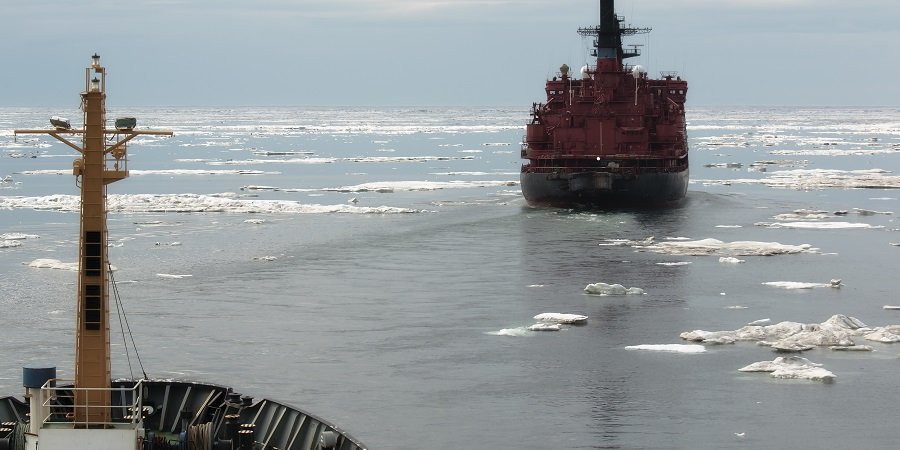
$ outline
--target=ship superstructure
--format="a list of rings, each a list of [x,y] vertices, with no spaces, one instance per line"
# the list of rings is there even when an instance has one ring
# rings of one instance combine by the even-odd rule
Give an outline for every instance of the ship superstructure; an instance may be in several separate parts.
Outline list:
[[[568,66],[563,63],[558,74],[545,84],[546,102],[532,104],[531,121],[527,125],[521,155],[527,162],[521,168],[521,188],[526,201],[533,206],[574,207],[602,207],[671,205],[685,198],[688,182],[688,150],[684,104],[686,99],[687,83],[674,72],[663,73],[660,79],[652,79],[640,65],[627,65],[624,60],[640,55],[639,45],[624,50],[621,37],[650,32],[648,28],[622,26],[624,19],[614,14],[614,0],[600,0],[600,23],[596,26],[579,28],[577,33],[593,40],[592,56],[596,57],[595,65],[584,65],[577,77],[571,74]]]
[[[215,450],[287,449],[320,450],[328,449],[359,450],[366,448],[349,435],[322,419],[280,402],[244,396],[224,386],[184,381],[140,379],[113,380],[111,376],[109,306],[111,269],[107,252],[107,185],[127,177],[127,142],[140,135],[173,135],[168,130],[137,130],[135,117],[124,117],[116,120],[112,129],[106,128],[106,71],[96,53],[85,71],[85,88],[80,97],[85,122],[81,129],[72,128],[68,119],[54,116],[51,120],[52,129],[15,129],[15,134],[43,134],[52,136],[77,151],[79,155],[73,164],[73,173],[81,194],[78,283],[75,297],[77,302],[75,380],[58,380],[55,366],[32,366],[23,368],[24,401],[14,397],[0,397],[0,450],[157,450],[180,449]],[[81,146],[69,138],[81,135]]]

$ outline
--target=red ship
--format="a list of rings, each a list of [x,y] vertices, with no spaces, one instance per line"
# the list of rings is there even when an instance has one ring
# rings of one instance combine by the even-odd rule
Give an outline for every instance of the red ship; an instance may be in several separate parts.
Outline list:
[[[521,168],[521,186],[524,197],[530,206],[579,207],[661,206],[676,204],[685,198],[689,179],[688,150],[684,104],[686,99],[687,83],[674,72],[663,72],[660,79],[651,79],[641,66],[624,64],[623,60],[640,55],[638,45],[623,51],[622,37],[649,32],[649,28],[622,27],[623,19],[614,13],[614,0],[600,0],[600,25],[578,29],[579,34],[593,39],[592,56],[596,56],[596,66],[583,66],[579,79],[573,77],[564,63],[558,75],[545,83],[547,102],[533,104],[521,157],[528,160]]]

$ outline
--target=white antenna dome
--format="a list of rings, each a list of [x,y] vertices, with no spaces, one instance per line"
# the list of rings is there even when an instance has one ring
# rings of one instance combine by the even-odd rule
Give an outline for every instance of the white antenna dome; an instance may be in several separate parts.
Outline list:
[[[640,65],[635,65],[632,70],[632,74],[635,79],[641,78],[642,74],[646,74],[646,70]]]
[[[584,65],[581,69],[581,73],[582,79],[586,79],[590,78],[589,71],[589,67],[588,65]]]

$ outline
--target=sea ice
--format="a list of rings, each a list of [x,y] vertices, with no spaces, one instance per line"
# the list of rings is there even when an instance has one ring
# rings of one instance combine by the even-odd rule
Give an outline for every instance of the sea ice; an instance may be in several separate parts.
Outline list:
[[[17,247],[22,245],[20,241],[16,240],[0,240],[0,249],[4,248],[8,248]]]
[[[824,189],[828,188],[851,189],[891,189],[900,188],[900,176],[886,175],[889,171],[878,169],[852,170],[797,169],[781,171],[768,172],[768,177],[760,179],[698,180],[693,181],[698,183],[727,185],[744,184],[762,184],[770,187],[798,189]]]
[[[828,230],[839,229],[872,229],[883,228],[883,226],[874,226],[866,223],[844,222],[778,222],[776,223],[760,222],[754,225],[770,228],[782,228],[805,229],[824,229]]]
[[[693,354],[706,352],[706,348],[702,345],[690,344],[644,344],[640,345],[626,346],[625,349],[630,350],[645,350],[652,351],[671,352]]]
[[[35,239],[40,237],[34,234],[14,233],[5,233],[0,235],[0,240],[18,240]]]
[[[573,324],[582,323],[587,322],[588,316],[584,315],[560,313],[542,313],[532,317],[536,320],[544,322],[548,322],[566,324]]]
[[[794,352],[807,350],[816,347],[848,347],[856,345],[852,338],[858,337],[874,341],[887,343],[900,342],[900,325],[890,325],[883,327],[869,327],[864,323],[853,317],[838,314],[819,324],[807,324],[786,321],[771,325],[748,325],[734,331],[711,331],[697,330],[681,333],[680,337],[684,340],[710,344],[717,344],[730,341],[755,341],[762,345],[771,347],[777,351]]]
[[[744,263],[745,261],[746,260],[736,258],[734,257],[720,257],[719,260],[720,263],[731,264],[735,264]]]
[[[863,216],[880,215],[893,215],[893,211],[881,211],[871,210],[859,208],[853,208],[858,214]]]
[[[875,350],[871,347],[866,345],[853,345],[851,346],[830,346],[829,349],[835,351],[846,351],[871,352]]]
[[[833,373],[823,368],[821,364],[814,363],[805,358],[797,356],[788,356],[784,357],[778,357],[771,361],[763,361],[754,363],[737,370],[744,372],[770,372],[773,378],[788,379],[805,379],[827,383],[833,382],[836,377]]]
[[[634,248],[673,255],[701,256],[706,255],[735,256],[765,256],[785,254],[812,253],[816,251],[810,244],[791,245],[774,242],[743,241],[725,242],[716,239],[709,238],[700,240],[690,241],[664,242],[642,246],[638,245],[632,245]]]
[[[474,160],[475,156],[401,156],[397,157],[352,157],[344,158],[345,161],[363,163],[399,162],[420,162],[443,161]]]
[[[191,277],[193,276],[189,274],[173,274],[157,273],[156,276],[162,278],[177,279],[181,279]]]
[[[286,200],[251,200],[234,198],[236,194],[227,193],[210,195],[188,194],[113,194],[108,196],[109,211],[115,213],[179,212],[208,212],[291,214],[345,213],[358,214],[387,214],[424,212],[420,210],[385,206],[371,207],[362,207],[343,204],[331,205],[309,204]],[[0,197],[0,209],[5,208],[15,209],[22,208],[41,210],[51,210],[67,212],[76,212],[80,210],[80,200],[78,196],[66,195],[52,195],[40,197]]]
[[[562,326],[558,323],[537,323],[532,325],[527,328],[530,331],[560,331]]]
[[[827,283],[802,282],[786,281],[763,282],[762,284],[768,286],[791,290],[800,289],[810,289],[822,287],[841,288],[841,280],[835,279]]]
[[[34,268],[41,268],[54,269],[72,271],[78,271],[78,262],[70,263],[64,263],[58,260],[54,259],[36,259],[27,264],[28,266]]]
[[[879,328],[872,332],[863,336],[867,340],[884,343],[893,343],[900,342],[900,335],[897,334],[897,330],[892,330],[887,327]]]
[[[589,284],[584,288],[584,292],[588,294],[605,296],[622,295],[643,295],[644,293],[643,289],[635,287],[627,288],[620,284],[609,284],[601,282]]]
[[[689,265],[693,263],[689,261],[680,261],[678,262],[659,262],[655,263],[658,265],[667,266],[680,266]]]
[[[512,336],[516,337],[528,335],[530,331],[525,327],[518,327],[516,328],[509,328],[491,332],[487,332],[486,334],[500,336]]]
[[[321,189],[325,191],[344,192],[348,193],[353,192],[367,192],[390,193],[397,191],[431,191],[445,189],[449,189],[514,186],[518,185],[518,181],[502,180],[475,180],[471,181],[457,180],[449,181],[404,181],[376,182],[366,183],[355,185]]]
[[[267,164],[325,164],[337,162],[337,158],[306,157],[308,158],[271,159],[256,159],[236,160],[214,161],[209,162],[206,164],[215,166],[230,165],[244,165]]]
[[[604,239],[605,242],[598,244],[601,246],[628,246],[638,248],[651,245],[655,242],[655,237],[651,236],[641,240],[619,239]]]

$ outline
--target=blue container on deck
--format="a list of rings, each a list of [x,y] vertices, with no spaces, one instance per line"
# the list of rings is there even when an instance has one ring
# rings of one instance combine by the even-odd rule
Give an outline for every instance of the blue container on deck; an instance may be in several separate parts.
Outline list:
[[[56,378],[56,366],[40,366],[36,365],[34,366],[29,366],[23,367],[23,386],[27,388],[34,388],[39,389],[48,381]]]

